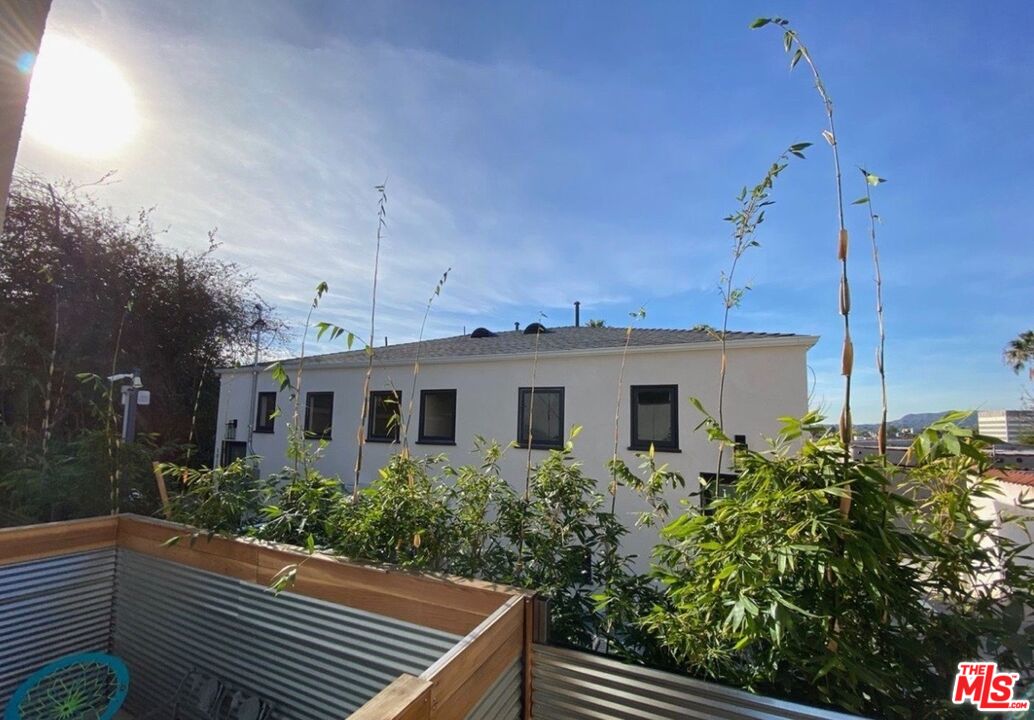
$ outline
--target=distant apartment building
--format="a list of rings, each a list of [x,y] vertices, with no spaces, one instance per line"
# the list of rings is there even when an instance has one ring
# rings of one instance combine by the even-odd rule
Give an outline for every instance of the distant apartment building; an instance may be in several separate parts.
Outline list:
[[[1034,436],[1034,411],[1026,410],[998,410],[994,411],[978,411],[978,428],[980,434],[997,438],[1005,443],[1019,443],[1023,442],[1022,438]]]

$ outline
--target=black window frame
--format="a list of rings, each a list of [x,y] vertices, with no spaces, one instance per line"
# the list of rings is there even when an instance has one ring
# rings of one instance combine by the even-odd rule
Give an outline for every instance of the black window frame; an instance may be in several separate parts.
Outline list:
[[[256,403],[256,414],[254,432],[268,434],[274,433],[275,429],[275,417],[269,417],[276,412],[277,404],[277,392],[273,391],[264,391],[258,393]],[[263,414],[263,398],[271,398],[273,411]]]
[[[702,472],[698,474],[698,478],[700,485],[700,506],[705,513],[709,515],[712,511],[707,509],[711,502],[719,497],[726,497],[721,492],[716,495],[715,489],[719,490],[724,487],[734,489],[735,485],[739,478],[739,474],[722,472],[718,474],[718,488],[714,488],[715,472]]]
[[[457,389],[422,389],[420,395],[420,406],[418,422],[418,444],[443,445],[455,445],[456,435],[457,403]],[[439,395],[452,396],[452,425],[450,435],[446,436],[433,436],[425,434],[424,427],[426,400],[430,395]]]
[[[242,440],[223,440],[222,446],[220,450],[220,466],[226,466],[238,459],[246,458],[248,454],[247,442]]]
[[[332,439],[333,418],[334,404],[334,392],[330,391],[313,391],[306,393],[305,403],[304,424],[304,435],[306,439],[327,440]],[[330,397],[330,425],[321,433],[317,433],[311,429],[312,401],[318,397]]]
[[[396,404],[396,411],[401,417],[402,407],[402,395],[400,390],[370,390],[368,398],[368,406],[366,436],[367,442],[384,443],[398,443],[400,439],[401,422],[396,422],[393,428],[389,429],[389,435],[374,435],[376,402],[381,398],[393,398]]]
[[[532,393],[536,396],[555,393],[559,395],[559,435],[556,441],[542,441],[532,437],[531,449],[542,449],[546,450],[563,448],[565,439],[565,388],[561,386],[551,386],[547,387],[518,387],[517,447],[528,448],[528,419],[525,415],[523,399],[526,393]],[[534,403],[532,403],[532,410],[534,413]]]
[[[678,384],[652,384],[648,385],[630,385],[630,437],[629,450],[638,451],[648,451],[652,442],[655,452],[681,452],[679,444],[678,401]],[[672,430],[672,441],[665,443],[659,443],[655,441],[644,441],[638,437],[638,394],[643,391],[660,391],[663,390],[667,391],[671,394],[670,413],[670,419]]]

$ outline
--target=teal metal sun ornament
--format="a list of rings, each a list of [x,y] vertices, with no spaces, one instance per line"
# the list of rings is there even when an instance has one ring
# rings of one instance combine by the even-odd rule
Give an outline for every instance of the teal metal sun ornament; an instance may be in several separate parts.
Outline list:
[[[129,673],[125,665],[119,658],[102,653],[81,653],[61,658],[39,669],[23,682],[14,693],[4,713],[3,720],[111,720],[124,701],[129,687]]]

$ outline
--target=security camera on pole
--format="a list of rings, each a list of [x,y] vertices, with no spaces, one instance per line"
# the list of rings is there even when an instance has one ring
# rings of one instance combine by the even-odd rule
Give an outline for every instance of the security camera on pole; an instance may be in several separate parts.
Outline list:
[[[150,404],[150,392],[143,389],[139,369],[135,367],[131,373],[123,373],[110,376],[106,379],[111,383],[127,380],[132,381],[121,387],[121,400],[124,407],[122,429],[122,442],[127,443],[132,443],[135,439],[138,406],[145,406]]]

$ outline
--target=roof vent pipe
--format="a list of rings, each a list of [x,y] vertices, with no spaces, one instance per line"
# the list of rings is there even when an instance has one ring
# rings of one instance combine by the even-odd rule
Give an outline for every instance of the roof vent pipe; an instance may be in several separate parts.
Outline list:
[[[574,302],[575,313],[574,318],[575,316],[575,327],[580,327],[580,306],[581,304],[579,300]]]
[[[520,323],[518,322],[514,322],[515,331],[519,331],[520,329]]]

